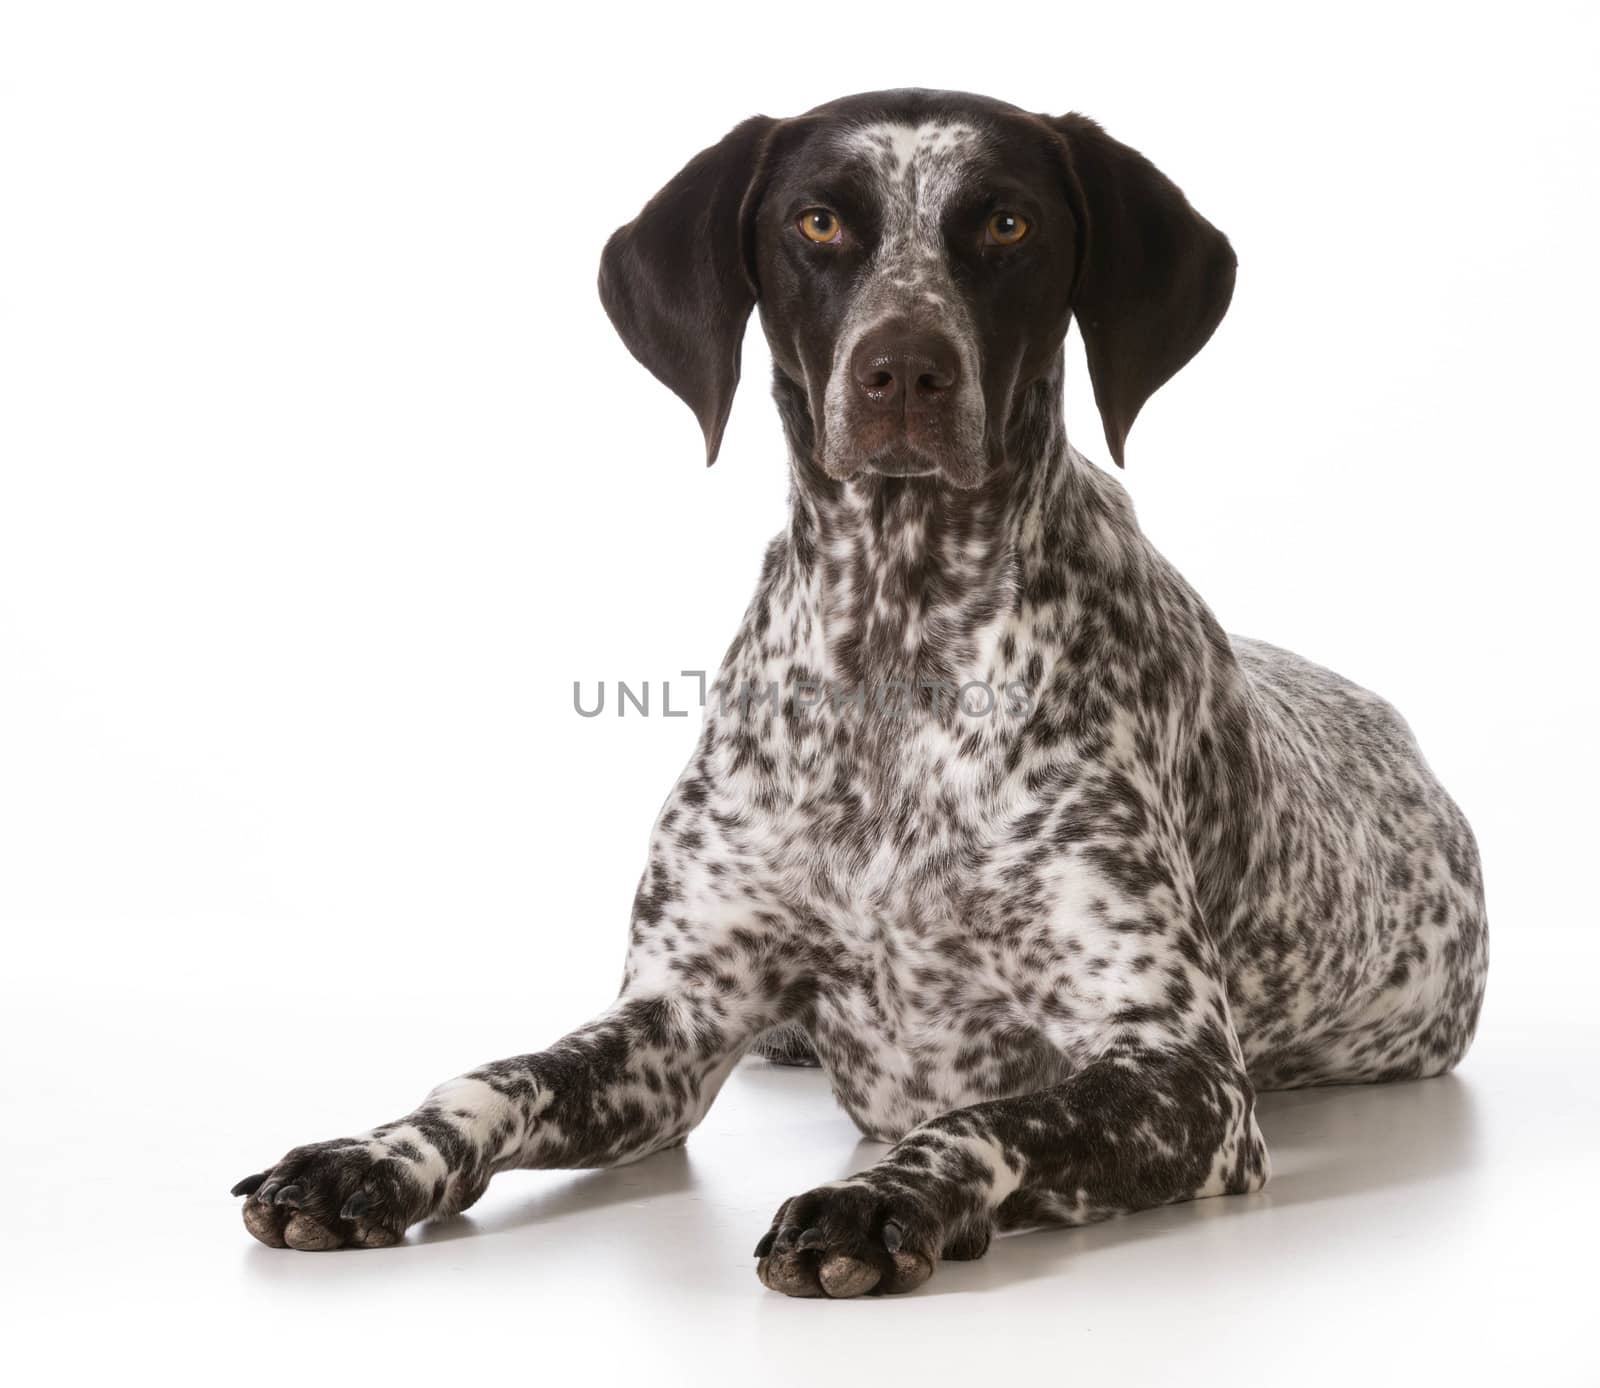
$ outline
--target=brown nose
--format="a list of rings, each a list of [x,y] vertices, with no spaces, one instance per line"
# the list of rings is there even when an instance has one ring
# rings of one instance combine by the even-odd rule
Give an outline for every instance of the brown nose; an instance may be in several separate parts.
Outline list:
[[[874,406],[900,411],[933,405],[956,385],[959,373],[957,356],[952,344],[940,334],[887,330],[868,334],[855,349],[852,362],[852,375],[864,397]]]

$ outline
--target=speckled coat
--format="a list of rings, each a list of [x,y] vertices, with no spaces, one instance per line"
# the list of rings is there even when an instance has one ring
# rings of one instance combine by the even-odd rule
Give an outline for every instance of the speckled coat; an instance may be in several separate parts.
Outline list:
[[[791,512],[723,664],[694,756],[660,813],[635,901],[622,996],[594,1022],[544,1051],[491,1064],[437,1088],[415,1113],[356,1138],[302,1147],[239,1186],[248,1228],[266,1243],[303,1249],[392,1244],[414,1220],[466,1208],[497,1170],[628,1162],[682,1141],[747,1050],[820,1065],[861,1130],[895,1144],[868,1170],[785,1200],[756,1249],[762,1281],[793,1296],[909,1291],[944,1257],[981,1256],[995,1228],[1078,1223],[1171,1201],[1261,1188],[1269,1161],[1253,1112],[1257,1088],[1433,1076],[1455,1065],[1470,1044],[1485,982],[1486,934],[1477,854],[1467,823],[1431,775],[1404,720],[1382,699],[1281,649],[1224,634],[1198,596],[1142,536],[1123,487],[1069,446],[1061,424],[1062,336],[1077,313],[1115,459],[1141,402],[1209,337],[1233,287],[1227,244],[1150,165],[1077,116],[1050,121],[976,98],[912,92],[853,98],[788,122],[750,121],[692,163],[608,248],[601,292],[630,349],[696,409],[714,456],[738,376],[738,335],[753,304],[769,336],[793,479]],[[887,324],[949,353],[922,409],[911,398],[884,415],[883,371],[851,367]],[[1000,216],[1035,239],[1030,262],[984,233]],[[855,177],[817,212],[824,174]],[[975,196],[999,185],[1004,209]]]

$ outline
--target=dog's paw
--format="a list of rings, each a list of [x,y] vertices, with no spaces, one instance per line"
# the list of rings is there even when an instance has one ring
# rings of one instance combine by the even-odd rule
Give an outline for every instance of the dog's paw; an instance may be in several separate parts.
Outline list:
[[[378,1136],[323,1142],[294,1148],[268,1170],[245,1178],[232,1187],[232,1195],[245,1197],[242,1209],[244,1225],[255,1238],[270,1246],[320,1252],[345,1247],[383,1247],[399,1243],[409,1225],[426,1216],[435,1202],[434,1192],[425,1190]]]
[[[821,1187],[784,1203],[756,1250],[758,1276],[765,1286],[790,1296],[841,1298],[909,1292],[931,1277],[945,1240],[944,1232],[923,1203],[901,1190],[881,1189],[859,1178]]]

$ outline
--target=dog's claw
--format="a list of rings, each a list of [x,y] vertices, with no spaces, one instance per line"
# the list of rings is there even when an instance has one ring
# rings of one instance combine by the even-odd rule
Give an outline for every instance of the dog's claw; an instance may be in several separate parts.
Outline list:
[[[349,1197],[340,1211],[340,1218],[351,1220],[358,1218],[367,1212],[371,1204],[371,1197],[365,1190],[358,1190]]]
[[[903,1242],[904,1232],[900,1225],[893,1221],[889,1221],[884,1226],[882,1233],[882,1241],[887,1251],[894,1253],[900,1250]]]
[[[753,1256],[759,1259],[767,1256],[772,1250],[777,1236],[775,1230],[769,1230],[758,1242],[755,1248]]]
[[[296,1184],[281,1186],[274,1198],[275,1205],[298,1209],[304,1193],[301,1187]]]
[[[792,1249],[801,1231],[797,1225],[786,1225],[777,1232],[776,1249],[781,1252]]]
[[[819,1228],[813,1227],[807,1229],[802,1233],[796,1246],[797,1250],[801,1251],[821,1247],[825,1244],[825,1237]]]
[[[261,1204],[271,1204],[282,1183],[269,1181],[258,1189],[255,1193],[255,1197]]]
[[[267,1172],[260,1172],[242,1179],[231,1188],[230,1195],[247,1197],[255,1193],[266,1179]]]

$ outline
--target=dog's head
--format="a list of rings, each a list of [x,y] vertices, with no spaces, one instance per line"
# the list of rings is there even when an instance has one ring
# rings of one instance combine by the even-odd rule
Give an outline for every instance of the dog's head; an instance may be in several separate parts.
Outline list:
[[[954,487],[973,487],[1005,462],[1008,429],[1023,391],[1049,369],[1076,314],[1108,443],[1119,465],[1127,432],[1146,399],[1202,347],[1223,316],[1232,293],[1235,260],[1228,242],[1151,163],[1082,116],[1045,117],[968,95],[907,91],[848,97],[791,120],[752,117],[692,160],[605,247],[600,272],[601,300],[632,354],[692,407],[705,433],[708,462],[715,459],[739,377],[741,340],[751,307],[758,305],[777,371],[802,397],[812,459],[831,477],[932,475]]]

